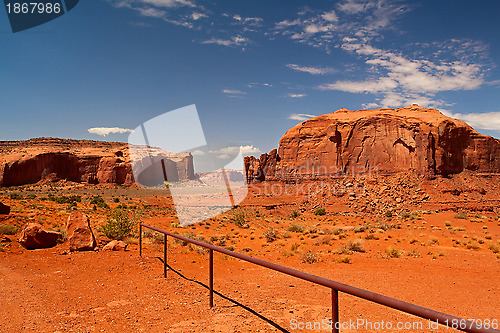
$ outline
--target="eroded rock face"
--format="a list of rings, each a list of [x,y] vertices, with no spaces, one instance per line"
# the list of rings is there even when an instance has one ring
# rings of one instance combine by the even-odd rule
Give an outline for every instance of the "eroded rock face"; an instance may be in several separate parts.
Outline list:
[[[41,138],[25,141],[0,141],[0,187],[17,186],[36,183],[42,181],[52,181],[65,180],[93,184],[108,184],[131,185],[135,182],[129,152],[129,145],[125,143],[82,140],[74,140],[47,138]],[[174,180],[194,179],[194,173],[192,157],[189,153],[179,154],[172,154],[156,148],[152,149],[154,156],[163,158],[171,170],[176,171],[169,173],[176,176]],[[143,157],[149,159],[150,155]]]
[[[89,251],[93,250],[97,246],[96,241],[93,233],[90,227],[90,221],[88,217],[84,214],[80,212],[73,212],[69,217],[67,223],[67,236],[69,243],[69,247],[70,251]]]
[[[6,215],[10,214],[10,207],[0,202],[0,214],[2,215]]]
[[[37,223],[27,223],[22,229],[19,235],[19,243],[24,247],[29,250],[36,249],[48,248],[56,246],[58,240],[62,235],[61,233],[45,229],[43,226]]]
[[[464,122],[445,116],[437,110],[422,108],[417,105],[403,108],[351,111],[344,109],[307,120],[290,129],[281,139],[277,156],[270,158],[271,154],[263,154],[259,160],[250,157],[245,160],[245,166],[250,180],[261,180],[265,178],[280,178],[294,176],[307,176],[342,175],[348,173],[392,173],[408,171],[426,175],[444,175],[455,174],[468,170],[484,173],[500,173],[500,140],[480,134]]]

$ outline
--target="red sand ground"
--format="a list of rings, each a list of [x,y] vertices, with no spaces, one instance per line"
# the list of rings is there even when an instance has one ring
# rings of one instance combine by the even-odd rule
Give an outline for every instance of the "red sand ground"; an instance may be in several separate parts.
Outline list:
[[[208,282],[208,255],[197,249],[169,240],[169,263],[176,272],[169,271],[167,279],[163,279],[162,246],[154,236],[147,235],[142,259],[138,253],[137,239],[130,238],[128,252],[92,252],[68,253],[66,243],[51,249],[27,251],[16,242],[4,243],[0,258],[0,332],[257,332],[294,331],[290,321],[313,322],[331,317],[331,298],[329,289],[215,253],[215,289],[223,296],[215,295],[215,308],[208,308],[208,291],[205,286]],[[286,201],[282,198],[249,199],[241,209],[250,228],[241,228],[231,222],[232,215],[187,228],[171,226],[175,219],[164,207],[167,203],[150,192],[123,190],[102,190],[103,197],[110,203],[112,196],[120,196],[121,202],[141,206],[149,204],[142,221],[180,234],[191,232],[197,237],[220,236],[212,242],[217,245],[222,237],[226,238],[225,247],[276,263],[460,317],[484,320],[500,320],[500,260],[490,247],[499,242],[500,228],[497,214],[490,212],[469,213],[469,219],[458,219],[454,211],[424,212],[416,213],[410,218],[375,216],[354,217],[335,214],[339,206],[326,206],[327,216],[315,216],[310,208],[296,218],[289,217],[296,206],[294,202],[272,209],[261,208],[267,204]],[[352,296],[340,294],[340,317],[342,322],[363,319],[374,324],[381,322],[422,322],[424,328],[378,330],[382,332],[454,332],[447,328],[429,329],[426,321]],[[69,212],[63,205],[37,200],[11,200],[5,191],[0,201],[13,207],[13,214],[0,218],[0,224],[21,225],[30,219],[54,228],[63,226]],[[85,200],[77,208],[90,215],[94,229],[105,220],[106,210],[93,211],[85,199],[98,191],[90,189],[79,190]],[[365,251],[349,254],[350,264],[338,262],[347,255],[336,253],[348,241],[362,237]],[[271,227],[278,232],[278,239],[269,243],[263,235]],[[399,258],[389,258],[385,251],[389,247],[395,247],[401,254]],[[311,264],[302,262],[306,253],[311,253],[318,261]],[[303,225],[306,229],[301,232],[287,231],[291,224]],[[377,330],[348,328],[340,332],[366,332]],[[43,196],[48,189],[34,187],[37,197]],[[385,224],[399,227],[386,230],[376,227]],[[329,234],[340,228],[347,230],[339,235]],[[366,235],[376,235],[379,239],[366,239]],[[19,189],[23,195],[34,189]],[[359,231],[368,222],[368,230]],[[292,244],[298,244],[298,249],[292,250]],[[66,188],[60,194],[72,192]]]

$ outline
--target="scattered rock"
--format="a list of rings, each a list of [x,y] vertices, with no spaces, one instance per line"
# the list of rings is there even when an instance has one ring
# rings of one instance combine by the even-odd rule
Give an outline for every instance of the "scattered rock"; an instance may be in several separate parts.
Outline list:
[[[0,202],[0,214],[5,215],[11,214],[10,213],[10,206],[4,205],[4,204]]]
[[[41,225],[37,223],[27,223],[22,229],[20,233],[18,241],[25,248],[30,250],[35,249],[48,248],[56,246],[59,238],[62,237],[62,234],[58,232],[52,231],[46,229]]]
[[[103,250],[106,251],[121,251],[121,250],[125,251],[127,247],[127,243],[126,243],[123,241],[113,240],[103,247]]]
[[[68,238],[70,251],[89,251],[93,250],[96,246],[96,240],[92,231],[90,227],[90,222],[88,217],[84,214],[80,212],[73,212],[69,217],[67,223],[67,236]]]

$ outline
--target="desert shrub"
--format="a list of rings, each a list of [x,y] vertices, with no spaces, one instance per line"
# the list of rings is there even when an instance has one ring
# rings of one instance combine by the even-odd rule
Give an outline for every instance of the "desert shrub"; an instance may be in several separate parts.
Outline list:
[[[241,249],[243,253],[244,252],[249,252],[254,251],[249,247],[245,247]]]
[[[294,210],[291,215],[291,218],[296,218],[300,216],[300,213],[299,212]]]
[[[276,240],[278,236],[278,234],[275,229],[270,228],[264,232],[263,236],[266,238],[267,242],[272,242]]]
[[[19,200],[23,199],[23,196],[21,194],[17,193],[11,193],[10,195],[10,199],[15,200]]]
[[[242,211],[235,211],[230,218],[230,222],[236,225],[237,226],[242,227],[246,225],[246,216],[244,212]]]
[[[349,264],[351,263],[351,259],[350,256],[346,255],[338,259],[339,264],[340,263],[344,263]]]
[[[304,253],[301,257],[301,262],[304,263],[312,264],[317,262],[319,259],[318,255],[315,253],[311,251],[310,252]]]
[[[365,232],[365,231],[370,229],[370,223],[366,223],[366,224],[362,226],[358,226],[354,227],[354,230],[353,228],[354,233],[358,233]]]
[[[332,238],[329,236],[325,236],[321,238],[320,238],[313,243],[313,245],[317,246],[324,245],[329,245],[331,244]]]
[[[101,196],[97,195],[98,196],[93,196],[90,202],[90,204],[94,205],[101,208],[108,209],[109,209],[109,206],[104,200]]]
[[[481,247],[474,241],[468,241],[466,245],[467,250],[468,249],[475,250],[479,250]]]
[[[59,204],[67,204],[76,205],[77,202],[81,202],[81,196],[74,195],[72,196],[54,196],[53,194],[49,194],[48,196],[48,200],[55,202]]]
[[[387,210],[385,214],[386,217],[388,218],[392,218],[393,216],[393,214],[391,210]]]
[[[288,231],[293,232],[300,233],[304,232],[305,228],[301,225],[296,224],[292,224],[288,229]]]
[[[295,243],[291,245],[291,251],[295,252],[299,250],[297,249],[301,246],[300,245],[299,243]]]
[[[432,238],[428,240],[428,244],[430,245],[434,245],[434,244],[438,245],[439,244],[439,240],[436,238]]]
[[[467,219],[468,217],[468,213],[464,211],[461,211],[457,213],[454,217],[454,218],[459,219]]]
[[[292,235],[288,232],[286,232],[282,234],[282,238],[287,239],[292,237]]]
[[[34,194],[30,194],[25,197],[25,198],[29,200],[32,200],[37,198],[38,197]]]
[[[316,208],[314,212],[314,215],[318,216],[322,216],[326,215],[326,211],[325,208]]]
[[[17,233],[18,229],[17,227],[11,225],[3,224],[4,225],[0,225],[0,235],[14,235]]]
[[[365,252],[365,249],[363,240],[359,238],[358,238],[354,240],[349,240],[339,251],[339,253],[348,254],[350,254],[354,252]]]
[[[113,211],[108,215],[107,222],[98,229],[107,237],[111,239],[121,240],[130,235],[131,235],[136,225],[136,218],[130,218],[124,210],[118,209]]]
[[[394,258],[399,258],[401,254],[399,250],[396,248],[391,246],[387,248],[386,247],[385,253],[389,256],[387,257]]]
[[[500,241],[497,241],[497,243],[489,245],[488,247],[492,252],[496,254],[500,253]]]
[[[114,197],[113,200],[114,203],[119,203],[120,201],[121,200],[117,197]]]
[[[370,233],[366,235],[365,238],[367,240],[379,240],[379,238],[376,234],[372,233]]]

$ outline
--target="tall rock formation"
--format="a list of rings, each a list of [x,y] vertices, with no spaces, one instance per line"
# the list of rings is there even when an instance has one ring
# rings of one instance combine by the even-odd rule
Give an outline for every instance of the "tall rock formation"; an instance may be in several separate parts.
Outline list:
[[[135,182],[130,159],[129,145],[125,143],[47,138],[39,138],[26,141],[0,141],[0,187],[15,186],[36,183],[42,181],[55,181],[63,179],[69,181],[93,184],[108,184],[131,185]],[[165,152],[158,148],[136,149],[142,152],[149,151],[151,155],[145,156],[139,155],[134,157],[140,159],[163,158],[166,162],[166,166],[171,176],[171,181],[175,181],[194,178],[193,158],[190,153],[174,154]]]
[[[403,108],[351,111],[344,109],[304,121],[286,132],[281,139],[277,155],[274,150],[269,154],[264,154],[258,159],[248,156],[245,161],[245,167],[250,181],[277,178],[309,176],[332,176],[348,173],[366,173],[376,171],[383,174],[409,171],[428,176],[456,174],[468,170],[484,173],[500,173],[500,140],[479,133],[466,123],[446,116],[437,110],[413,106]]]

